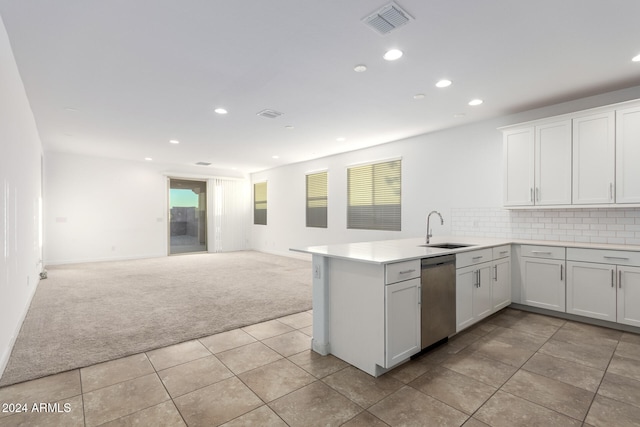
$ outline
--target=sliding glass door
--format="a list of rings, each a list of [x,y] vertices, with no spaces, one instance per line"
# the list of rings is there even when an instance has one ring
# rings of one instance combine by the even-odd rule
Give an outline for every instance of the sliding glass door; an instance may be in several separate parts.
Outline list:
[[[177,254],[207,251],[207,236],[206,181],[201,181],[169,178],[169,255]]]

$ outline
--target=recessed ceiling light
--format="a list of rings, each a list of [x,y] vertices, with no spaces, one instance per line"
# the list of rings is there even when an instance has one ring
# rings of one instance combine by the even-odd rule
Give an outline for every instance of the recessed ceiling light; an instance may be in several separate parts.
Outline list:
[[[384,54],[383,58],[388,61],[393,61],[398,59],[403,56],[403,52],[401,50],[395,49],[391,49]]]
[[[451,85],[452,83],[451,81],[446,79],[442,79],[436,83],[436,87],[441,88],[445,88]]]
[[[228,113],[228,111],[226,109],[222,108],[216,108],[214,111],[215,113],[223,115]]]
[[[151,161],[154,160],[150,157],[145,157],[144,161],[145,160],[147,161]]]
[[[294,128],[295,127],[291,125],[287,125],[286,127],[285,125],[285,129],[289,130],[293,130]]]
[[[640,62],[640,54],[638,55],[637,55],[634,57],[632,59],[633,62]]]
[[[181,143],[177,140],[173,139],[168,141],[172,144],[177,144]]]
[[[272,158],[275,159],[279,159],[279,156],[277,155],[273,155]]]
[[[340,137],[336,138],[336,141],[341,142],[347,141],[346,140],[346,138],[344,137]]]
[[[468,104],[468,105],[473,106],[477,106],[482,104],[483,102],[483,100],[479,99],[472,99]]]
[[[362,64],[361,64],[354,66],[354,71],[359,73],[362,72],[366,71],[367,69],[366,65]]]
[[[419,93],[421,94],[416,94],[412,97],[415,98],[413,99],[420,100],[425,98],[425,94]]]

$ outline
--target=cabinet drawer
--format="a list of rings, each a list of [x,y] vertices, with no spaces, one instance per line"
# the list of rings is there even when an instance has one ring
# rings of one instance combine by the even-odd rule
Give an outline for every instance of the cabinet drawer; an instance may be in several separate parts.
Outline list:
[[[402,281],[420,277],[420,267],[421,269],[420,258],[415,260],[405,261],[396,263],[386,264],[385,269],[385,284],[391,284]]]
[[[574,248],[567,248],[567,260],[587,262],[610,264],[633,266],[640,266],[640,252],[609,250],[575,248]]]
[[[460,268],[481,263],[491,261],[493,257],[493,253],[491,248],[486,248],[488,249],[477,250],[466,252],[456,254],[456,268]]]
[[[511,245],[502,245],[504,246],[500,246],[492,248],[492,253],[493,259],[497,259],[509,257],[511,253]]]
[[[563,247],[548,246],[526,245],[521,245],[521,256],[526,257],[565,260],[565,248]]]

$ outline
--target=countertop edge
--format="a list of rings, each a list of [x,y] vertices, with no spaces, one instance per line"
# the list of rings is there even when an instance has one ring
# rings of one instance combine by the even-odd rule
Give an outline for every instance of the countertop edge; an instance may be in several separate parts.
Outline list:
[[[302,248],[290,248],[291,251],[351,261],[378,264],[385,264],[459,253],[490,248],[503,245],[529,245],[608,250],[640,252],[640,246],[632,245],[560,241],[533,240],[502,238],[495,238],[464,236],[440,236],[436,239],[433,239],[432,243],[449,243],[470,244],[474,246],[455,249],[447,249],[420,247],[420,244],[424,244],[424,237],[393,240],[387,240],[311,246]]]

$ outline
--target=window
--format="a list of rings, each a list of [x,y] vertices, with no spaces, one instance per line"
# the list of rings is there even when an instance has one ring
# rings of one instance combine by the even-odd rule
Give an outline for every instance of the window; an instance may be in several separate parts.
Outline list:
[[[316,173],[306,175],[306,227],[312,227],[327,228],[327,171]]]
[[[352,229],[363,229],[401,231],[401,159],[378,163],[349,167],[347,171],[348,187],[347,228]]]
[[[267,225],[267,182],[263,182],[259,183],[254,183],[254,224],[259,225]]]

